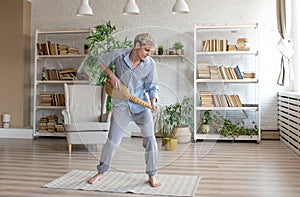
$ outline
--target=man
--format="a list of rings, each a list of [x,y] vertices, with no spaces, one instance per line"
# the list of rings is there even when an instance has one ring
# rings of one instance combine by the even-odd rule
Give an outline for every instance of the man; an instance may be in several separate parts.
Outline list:
[[[158,98],[158,94],[156,66],[154,60],[150,57],[151,51],[155,46],[155,43],[152,37],[149,33],[143,33],[135,36],[133,49],[118,49],[100,56],[98,60],[100,68],[111,78],[111,85],[115,88],[119,88],[120,83],[123,83],[129,90],[131,94],[147,102],[151,102],[152,110],[129,101],[122,100],[115,98],[113,100],[113,106],[111,124],[107,142],[103,147],[100,159],[100,163],[97,167],[98,173],[87,181],[88,183],[93,184],[101,179],[104,173],[108,171],[113,156],[121,142],[123,132],[131,120],[140,128],[143,138],[143,146],[145,149],[146,174],[148,175],[148,182],[153,187],[157,187],[161,185],[155,176],[157,173],[157,144],[154,133],[154,126],[151,111],[156,113],[157,109],[156,102]],[[110,65],[116,65],[116,73],[114,74],[109,68]]]

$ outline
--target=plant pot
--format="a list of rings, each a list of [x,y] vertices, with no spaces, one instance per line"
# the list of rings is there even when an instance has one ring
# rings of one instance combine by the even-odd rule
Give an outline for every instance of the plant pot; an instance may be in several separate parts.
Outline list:
[[[183,55],[184,51],[183,53],[183,49],[177,49],[176,51],[176,55]]]
[[[201,133],[209,133],[210,131],[210,124],[202,124],[201,129]]]
[[[173,138],[163,138],[162,141],[162,146],[165,147],[166,150],[169,151],[175,151],[177,147],[178,140]]]
[[[174,127],[172,131],[174,135],[176,138],[177,140],[178,138],[178,143],[187,143],[191,141],[191,132],[189,128],[190,127]]]
[[[158,48],[158,55],[163,55],[163,48]]]

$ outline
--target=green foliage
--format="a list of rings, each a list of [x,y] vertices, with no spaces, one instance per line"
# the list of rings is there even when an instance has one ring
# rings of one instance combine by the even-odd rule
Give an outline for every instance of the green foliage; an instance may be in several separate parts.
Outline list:
[[[185,46],[179,41],[175,42],[173,45],[173,49],[178,50],[183,48]]]
[[[159,49],[163,49],[164,48],[163,45],[159,45],[158,48]]]
[[[211,124],[213,119],[213,118],[208,110],[206,111],[205,111],[201,120],[202,124]]]
[[[90,52],[84,63],[84,65],[87,69],[87,71],[95,81],[97,85],[99,85],[104,86],[106,81],[107,75],[99,68],[98,61],[98,56],[102,54],[103,53],[109,52],[114,49],[122,48],[126,48],[133,47],[133,42],[128,40],[127,39],[126,37],[124,41],[119,41],[118,39],[113,36],[113,34],[116,30],[116,26],[112,25],[110,21],[107,22],[96,26],[95,25],[94,31],[87,38],[89,45]],[[115,70],[114,66],[111,66],[112,71],[114,72]]]
[[[89,53],[87,58],[85,59],[84,64],[86,71],[90,76],[96,83],[96,85],[104,86],[106,82],[108,76],[99,68],[98,61],[98,57],[103,53],[109,52],[114,49],[124,48],[128,48],[133,47],[133,42],[128,40],[127,41],[127,36],[124,41],[120,41],[112,35],[116,30],[116,26],[112,25],[110,21],[95,26],[94,30],[91,34],[87,39],[89,46]],[[106,106],[108,111],[112,109],[112,98],[108,97]],[[115,65],[113,65],[109,67],[115,74]]]
[[[192,126],[193,122],[193,109],[192,98],[187,97],[185,96],[181,102],[179,102],[162,107],[156,118],[155,123],[155,128],[157,128],[159,133],[164,137],[169,137],[174,138],[174,133],[173,135],[172,129],[175,127],[179,127]]]
[[[253,128],[246,128],[245,125],[244,121],[241,121],[235,124],[229,119],[227,119],[223,117],[218,113],[217,113],[213,115],[209,115],[212,117],[212,126],[217,132],[225,137],[230,137],[234,140],[240,136],[243,135],[251,136],[254,135],[258,135],[258,130],[257,126],[254,121],[251,122],[253,126],[251,127]]]

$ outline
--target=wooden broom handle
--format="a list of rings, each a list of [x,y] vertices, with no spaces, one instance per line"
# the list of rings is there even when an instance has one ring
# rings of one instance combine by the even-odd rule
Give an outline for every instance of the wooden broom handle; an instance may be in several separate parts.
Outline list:
[[[129,100],[142,106],[146,107],[150,109],[152,108],[152,106],[144,101],[132,95],[130,95]]]
[[[133,102],[142,106],[146,107],[150,109],[152,109],[152,106],[139,98],[136,97],[131,94],[130,93],[126,86],[125,85],[121,83],[120,86],[123,86],[129,94],[129,98],[128,99]],[[107,78],[106,83],[108,83],[108,86],[113,89],[113,88],[110,83],[110,78]],[[110,96],[112,96],[111,94]]]

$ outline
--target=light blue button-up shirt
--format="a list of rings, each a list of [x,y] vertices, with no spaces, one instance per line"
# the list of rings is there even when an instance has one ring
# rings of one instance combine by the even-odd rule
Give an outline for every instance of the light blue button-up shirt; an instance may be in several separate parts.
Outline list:
[[[110,52],[100,55],[98,59],[98,63],[102,64],[107,66],[116,65],[116,75],[120,80],[128,89],[131,94],[149,103],[151,98],[156,98],[158,101],[158,79],[157,74],[156,65],[153,59],[149,56],[136,67],[137,68],[132,69],[129,56],[132,49],[117,49]],[[113,103],[114,107],[118,107],[124,109],[128,107],[132,113],[139,113],[145,110],[146,108],[140,105],[134,103],[130,101],[126,101],[115,98],[113,98]]]

